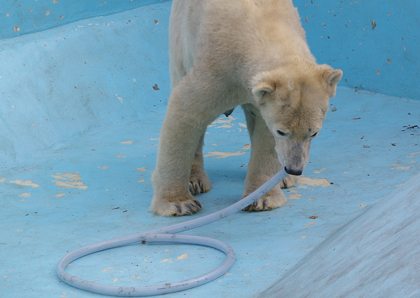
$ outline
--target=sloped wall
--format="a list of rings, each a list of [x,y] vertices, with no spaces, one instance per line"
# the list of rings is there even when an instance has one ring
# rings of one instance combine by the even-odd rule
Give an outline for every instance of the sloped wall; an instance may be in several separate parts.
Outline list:
[[[30,0],[26,1],[4,0],[0,0],[0,39],[4,39],[41,31],[68,24],[76,21],[93,17],[108,15],[152,4],[166,2],[169,0],[70,0]]]

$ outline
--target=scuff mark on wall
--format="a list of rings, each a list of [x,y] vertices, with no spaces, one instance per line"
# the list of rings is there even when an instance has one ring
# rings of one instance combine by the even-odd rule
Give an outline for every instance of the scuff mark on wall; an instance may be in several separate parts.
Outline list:
[[[83,181],[81,181],[81,178],[78,172],[73,173],[53,173],[55,174],[50,176],[58,180],[51,180],[51,182],[55,183],[55,185],[61,188],[73,188],[80,189],[84,190],[88,188],[88,186],[84,185]]]
[[[307,224],[303,227],[307,227],[315,224],[315,221],[312,222]]]
[[[377,25],[375,21],[372,21],[372,30],[374,30],[375,29]]]
[[[120,96],[117,94],[115,94],[119,101],[122,103],[124,102],[124,98]]]

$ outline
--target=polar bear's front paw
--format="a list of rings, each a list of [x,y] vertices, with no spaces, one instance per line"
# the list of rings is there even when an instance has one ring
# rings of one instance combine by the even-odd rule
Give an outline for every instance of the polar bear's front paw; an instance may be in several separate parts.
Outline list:
[[[250,205],[243,209],[245,211],[250,211],[248,212],[257,211],[266,211],[274,209],[279,207],[285,204],[288,200],[281,190],[278,192],[270,192],[265,195]]]
[[[151,209],[156,215],[165,216],[177,216],[190,215],[195,213],[199,211],[202,207],[199,201],[190,195],[186,196],[183,196],[175,198],[171,198],[170,200],[156,199],[154,198],[152,202]]]
[[[211,184],[209,179],[207,175],[204,171],[192,171],[189,180],[189,189],[192,195],[196,195],[202,193],[208,192],[211,188]]]

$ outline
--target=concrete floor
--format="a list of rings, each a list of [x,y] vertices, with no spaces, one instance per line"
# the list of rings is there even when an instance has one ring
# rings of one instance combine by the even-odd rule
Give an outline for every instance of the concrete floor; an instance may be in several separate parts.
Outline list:
[[[198,196],[205,209],[195,215],[182,218],[164,218],[153,215],[148,209],[152,197],[151,174],[155,165],[159,133],[169,95],[167,29],[170,4],[163,3],[109,16],[85,20],[42,32],[0,41],[0,155],[0,264],[0,289],[2,297],[100,297],[94,294],[75,289],[61,282],[55,274],[55,265],[67,252],[91,243],[161,227],[205,215],[230,205],[241,197],[250,149],[244,118],[239,108],[228,118],[222,116],[209,127],[204,151],[206,168],[213,185],[213,191]],[[238,258],[228,274],[201,287],[171,295],[169,297],[256,297],[282,277],[335,231],[377,204],[411,177],[420,172],[418,158],[420,154],[419,140],[420,102],[416,101],[361,92],[339,87],[336,98],[331,100],[331,107],[319,138],[313,141],[310,162],[298,186],[284,191],[291,199],[286,206],[269,212],[253,213],[241,212],[221,221],[187,233],[218,238],[231,244]],[[78,260],[68,267],[68,272],[85,279],[116,286],[145,285],[174,281],[199,275],[216,267],[225,258],[222,253],[203,247],[163,245],[134,245],[103,252]]]

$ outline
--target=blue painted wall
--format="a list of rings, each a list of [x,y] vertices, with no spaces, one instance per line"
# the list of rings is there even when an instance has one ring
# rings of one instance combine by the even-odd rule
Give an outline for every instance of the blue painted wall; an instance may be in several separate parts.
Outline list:
[[[307,38],[312,51],[320,63],[327,63],[344,71],[344,77],[340,85],[391,95],[415,99],[420,99],[420,88],[416,87],[420,76],[420,30],[420,5],[418,0],[385,0],[381,1],[349,0],[344,1],[330,0],[295,0],[294,3],[298,8],[305,29],[307,33]]]
[[[311,49],[320,63],[327,63],[336,68],[341,68],[345,74],[340,86],[367,90],[384,94],[415,99],[420,99],[420,88],[417,88],[417,81],[420,76],[420,65],[418,57],[420,52],[419,12],[419,4],[417,0],[386,0],[378,2],[374,1],[354,0],[339,1],[335,0],[295,0],[294,4],[298,7]],[[74,0],[70,1],[58,0],[40,0],[26,1],[0,0],[0,39],[4,39],[41,31],[88,18],[107,15],[136,8],[145,5],[168,1],[164,0]]]
[[[93,17],[104,16],[148,5],[158,3],[166,2],[170,0],[72,0],[68,1],[64,0],[27,0],[23,1],[9,0],[0,0],[0,39],[15,37],[30,33],[38,32],[60,26],[80,20]]]

